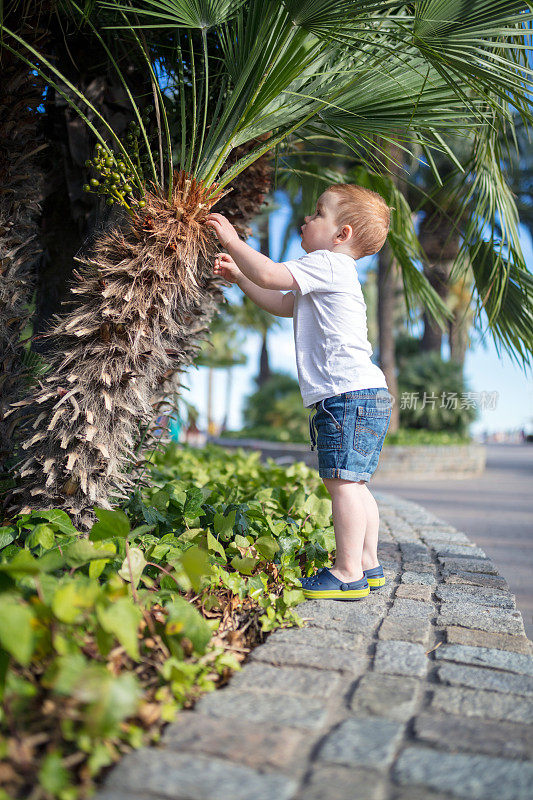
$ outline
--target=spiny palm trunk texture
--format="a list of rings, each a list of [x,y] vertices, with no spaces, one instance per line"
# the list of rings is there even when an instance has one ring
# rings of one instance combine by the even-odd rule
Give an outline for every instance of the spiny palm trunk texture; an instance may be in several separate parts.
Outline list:
[[[19,415],[14,413],[6,417],[10,404],[20,399],[28,376],[22,358],[24,351],[20,343],[21,335],[29,316],[29,304],[33,293],[35,275],[34,268],[36,259],[40,252],[39,235],[39,202],[42,191],[42,172],[36,161],[36,155],[41,148],[37,130],[38,120],[36,109],[41,101],[42,89],[38,78],[30,73],[22,61],[0,46],[0,69],[2,76],[0,83],[0,469],[13,451],[15,431]]]
[[[213,232],[203,223],[214,201],[207,202],[201,186],[183,172],[177,175],[171,203],[162,196],[146,192],[146,207],[96,238],[90,257],[81,258],[72,292],[81,299],[74,310],[56,318],[53,329],[47,335],[53,347],[50,372],[33,395],[20,404],[25,406],[27,437],[22,446],[25,455],[18,465],[19,486],[13,491],[14,502],[8,512],[54,507],[66,510],[77,524],[86,527],[92,522],[92,504],[110,508],[109,498],[125,497],[133,485],[135,472],[126,472],[127,466],[135,464],[139,429],[151,420],[153,392],[171,367],[186,366],[195,358],[222,295],[219,278],[213,276],[212,267],[216,244]]]

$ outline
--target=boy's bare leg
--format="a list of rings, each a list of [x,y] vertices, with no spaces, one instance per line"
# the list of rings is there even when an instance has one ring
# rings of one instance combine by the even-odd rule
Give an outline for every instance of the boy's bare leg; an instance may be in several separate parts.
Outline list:
[[[364,490],[361,494],[365,506],[367,522],[362,554],[362,569],[365,570],[378,566],[379,562],[377,552],[379,528],[379,512],[377,504],[367,485],[365,483]]]
[[[335,565],[329,569],[331,573],[341,580],[347,582],[352,582],[363,578],[362,563],[363,544],[367,527],[367,513],[364,498],[367,493],[363,481],[355,482],[337,478],[333,479],[322,479],[332,499],[332,512],[336,543],[336,552]]]

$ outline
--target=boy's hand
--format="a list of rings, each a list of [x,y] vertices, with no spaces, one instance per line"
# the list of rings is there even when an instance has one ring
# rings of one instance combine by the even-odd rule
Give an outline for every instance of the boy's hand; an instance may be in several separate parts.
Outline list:
[[[239,279],[243,274],[229,254],[225,253],[217,253],[215,258],[214,269],[215,274],[220,276],[230,283],[238,283]]]
[[[239,237],[235,229],[226,217],[218,213],[210,213],[207,217],[205,224],[214,228],[217,237],[223,247],[227,247],[233,241],[239,241]]]

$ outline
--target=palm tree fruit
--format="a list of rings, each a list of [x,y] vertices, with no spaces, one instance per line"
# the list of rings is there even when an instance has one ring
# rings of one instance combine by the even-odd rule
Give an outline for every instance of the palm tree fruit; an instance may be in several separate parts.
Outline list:
[[[45,334],[52,346],[51,369],[31,397],[15,405],[24,407],[26,436],[17,468],[18,486],[12,491],[12,504],[7,513],[52,507],[65,509],[82,528],[91,524],[93,504],[110,509],[109,498],[125,497],[135,483],[139,430],[147,426],[152,415],[151,395],[168,371],[185,367],[195,358],[219,302],[223,299],[221,279],[213,275],[212,265],[217,246],[213,230],[203,223],[218,195],[207,201],[205,188],[184,172],[176,173],[172,201],[161,193],[145,192],[145,208],[130,216],[121,210],[118,222],[97,237],[89,255],[80,258],[71,292],[80,299],[74,310],[54,318],[53,328]]]
[[[37,130],[38,122],[37,106],[42,102],[43,85],[39,77],[31,73],[25,64],[0,45],[0,67],[3,76],[0,82],[0,466],[12,455],[19,414],[15,413],[8,417],[10,405],[22,396],[28,379],[28,371],[24,364],[24,349],[21,343],[21,335],[30,315],[29,307],[35,283],[35,263],[41,251],[39,236],[40,199],[42,194],[43,178],[42,171],[36,157],[43,145]],[[32,43],[44,36],[43,32],[34,27],[30,32]]]

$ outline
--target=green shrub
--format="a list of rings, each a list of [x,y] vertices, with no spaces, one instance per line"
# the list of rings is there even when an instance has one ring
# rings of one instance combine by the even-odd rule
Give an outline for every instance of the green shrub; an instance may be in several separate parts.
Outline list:
[[[40,783],[39,797],[73,800],[90,796],[99,773],[131,748],[157,742],[163,725],[203,693],[213,690],[238,668],[246,652],[273,629],[302,623],[294,608],[304,599],[298,578],[328,563],[334,546],[330,498],[317,472],[300,463],[285,467],[261,462],[258,453],[232,452],[210,445],[201,451],[174,443],[151,465],[150,485],[135,493],[122,510],[95,509],[98,519],[88,534],[80,534],[62,510],[37,511],[6,521],[0,531],[0,744],[6,797],[27,798]]]
[[[304,439],[308,434],[308,421],[309,409],[304,408],[298,381],[290,375],[283,373],[273,373],[263,386],[247,398],[243,411],[243,417],[246,429],[271,426],[274,431],[285,431],[287,438],[279,440],[295,441]]]
[[[467,392],[460,365],[452,361],[445,361],[434,351],[404,358],[398,377],[398,384],[400,423],[402,427],[438,431],[456,432],[462,434],[466,432],[469,424],[478,416],[477,409],[469,405],[467,399],[463,400],[462,394]]]

